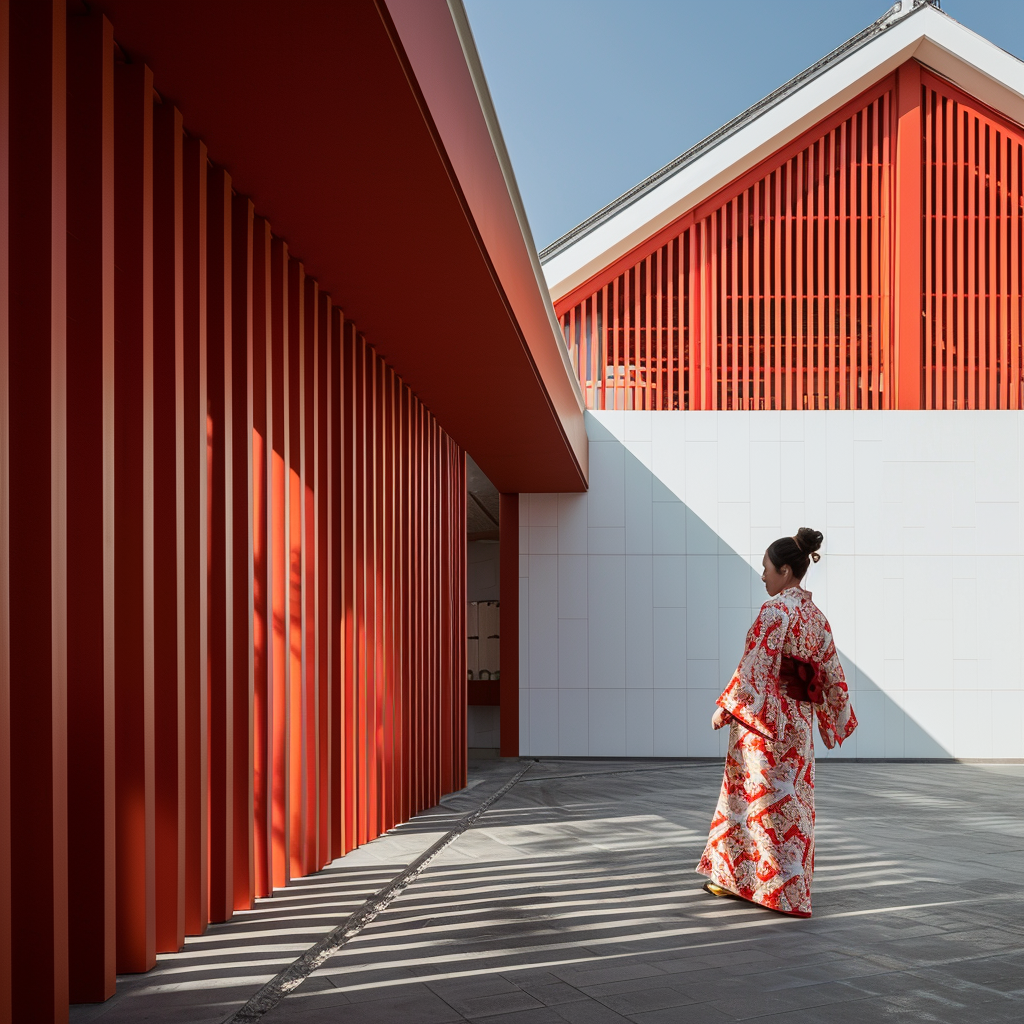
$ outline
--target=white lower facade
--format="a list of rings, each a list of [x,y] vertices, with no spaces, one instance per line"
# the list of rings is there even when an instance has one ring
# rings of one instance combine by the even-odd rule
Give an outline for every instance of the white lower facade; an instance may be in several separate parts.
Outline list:
[[[1024,602],[1024,414],[1016,412],[833,412],[605,412],[586,415],[590,444],[590,491],[586,494],[523,494],[520,505],[520,751],[533,756],[712,756],[724,753],[725,735],[709,729],[714,703],[736,665],[747,629],[766,595],[759,578],[764,550],[771,541],[806,525],[824,531],[823,557],[804,581],[831,622],[861,726],[834,756],[893,758],[1024,758]]]

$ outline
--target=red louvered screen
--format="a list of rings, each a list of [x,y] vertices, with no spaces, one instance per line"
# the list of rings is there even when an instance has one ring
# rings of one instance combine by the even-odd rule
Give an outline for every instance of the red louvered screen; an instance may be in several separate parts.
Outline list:
[[[588,408],[682,410],[954,408],[1020,408],[1021,377],[1023,132],[911,62],[913,96],[922,80],[922,215],[920,292],[904,268],[905,323],[915,324],[920,301],[922,333],[901,342],[913,386],[898,398],[896,302],[896,75],[891,76],[686,215],[556,304],[569,354],[580,379]],[[902,200],[915,206],[916,181],[908,183]]]
[[[885,375],[888,364],[892,77],[834,117],[675,223],[646,257],[619,269],[588,296],[573,295],[558,307],[566,341],[591,409],[822,409],[886,407]]]
[[[924,355],[922,396],[924,407],[932,409],[1019,409],[1021,393],[1021,300],[1022,186],[1024,133],[941,79],[923,71],[924,198]]]

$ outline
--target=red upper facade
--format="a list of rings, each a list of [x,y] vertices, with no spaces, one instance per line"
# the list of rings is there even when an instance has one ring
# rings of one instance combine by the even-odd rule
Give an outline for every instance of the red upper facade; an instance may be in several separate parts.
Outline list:
[[[614,220],[640,219],[634,208],[674,185],[668,176],[635,200],[628,195],[545,253],[566,343],[590,409],[1016,409],[1021,407],[1022,244],[1024,129],[911,57],[888,72],[859,51],[849,57],[866,65],[850,81],[875,80],[813,124],[738,173],[712,192],[690,189],[695,200],[662,225],[620,254],[624,230]],[[949,20],[930,8],[899,24],[928,28],[927,18]],[[573,246],[583,253],[574,262],[590,276],[573,285]],[[720,144],[697,156],[693,163],[721,160]],[[795,90],[821,89],[823,76]],[[763,125],[739,125],[735,136]]]

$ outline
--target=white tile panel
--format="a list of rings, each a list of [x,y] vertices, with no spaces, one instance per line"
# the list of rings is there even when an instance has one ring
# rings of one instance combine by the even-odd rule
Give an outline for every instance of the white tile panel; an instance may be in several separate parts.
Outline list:
[[[745,554],[750,551],[750,512],[751,506],[749,502],[718,502],[718,551],[722,554],[734,552]]]
[[[560,619],[558,625],[558,684],[560,688],[587,688],[589,684],[589,659],[588,634],[589,622],[585,619]]]
[[[626,756],[647,757],[654,755],[654,705],[653,688],[627,689],[625,695],[626,736]]]
[[[529,598],[529,578],[521,576],[519,580],[518,596],[519,603],[519,684],[521,688],[529,686],[529,651],[530,647]]]
[[[784,483],[781,471],[781,445],[775,442],[752,442],[749,447],[750,507],[750,524],[752,528],[769,528],[782,532],[781,503]],[[722,472],[723,479],[733,474]]]
[[[720,689],[697,689],[691,688],[686,691],[687,701],[687,756],[696,757],[714,757],[719,755],[721,746],[718,732],[712,729],[711,720],[716,708],[716,701],[720,694]]]
[[[553,555],[531,555],[529,585],[530,589],[529,612],[529,674],[531,687],[556,687],[558,672],[558,557]]]
[[[655,680],[655,659],[653,597],[653,558],[649,555],[627,555],[625,562],[626,621],[625,642],[626,687],[631,688],[653,687]]]
[[[588,493],[588,526],[593,527],[624,527],[624,477],[625,451],[620,443],[607,441],[591,442],[589,449],[589,471],[590,489]]]
[[[905,757],[926,758],[933,757],[944,758],[953,756],[954,744],[953,691],[949,689],[930,690],[907,690],[905,694],[904,710],[905,714]]]
[[[531,756],[554,756],[558,754],[559,732],[559,690],[555,688],[531,688],[530,694],[529,736],[530,752]]]
[[[652,505],[653,548],[654,554],[685,554],[687,550],[687,507],[683,503],[657,502]]]
[[[531,555],[556,554],[558,550],[557,536],[558,532],[556,527],[543,527],[531,526],[529,530],[529,551]]]
[[[746,615],[750,609],[751,577],[758,575],[743,556],[735,554],[721,554],[717,557],[718,581],[718,603],[720,607],[742,609]],[[692,556],[696,559],[702,556]]]
[[[652,560],[653,607],[677,608],[686,606],[687,574],[687,557],[683,555],[660,555]]]
[[[862,728],[838,756],[890,757],[987,755],[1014,756],[1024,742],[1022,660],[1019,655],[1024,581],[1023,546],[1024,414],[867,413],[615,413],[586,418],[598,459],[589,495],[521,496],[522,572],[540,579],[522,578],[521,685],[524,691],[524,750],[530,746],[528,690],[552,690],[550,669],[548,552],[588,557],[568,560],[559,571],[555,599],[558,615],[555,682],[575,708],[587,693],[587,748],[594,755],[651,750],[657,754],[718,755],[726,738],[696,724],[696,705],[704,718],[734,666],[735,650],[766,594],[757,578],[764,546],[804,524],[826,532],[825,558],[808,573],[807,585],[831,619]],[[986,730],[973,701],[993,702],[1008,710]],[[579,750],[580,737],[559,734],[559,746]],[[664,684],[660,676],[678,660],[682,668]],[[615,725],[604,716],[608,706],[623,709]],[[758,474],[778,452],[778,471]],[[670,712],[682,727],[673,731],[665,721]],[[560,731],[569,728],[560,704]]]
[[[660,688],[681,688],[687,685],[686,673],[687,653],[687,626],[688,610],[684,608],[655,608],[653,612],[653,683]]]
[[[625,461],[625,550],[626,554],[650,554],[653,549],[653,521],[652,476],[648,468],[635,459],[631,454],[627,454]]]
[[[557,753],[562,756],[589,756],[589,700],[588,691],[581,689],[559,689],[558,725],[558,746]]]
[[[666,544],[659,552],[657,519],[655,523],[655,553],[679,553],[717,555],[720,547],[719,537],[713,525],[691,508],[685,507],[685,544],[682,548],[677,544],[670,546]],[[717,507],[715,510],[717,519]]]
[[[588,615],[588,587],[587,580],[588,556],[584,554],[563,555],[557,557],[558,575],[558,617],[564,619],[586,619]]]
[[[590,689],[589,694],[589,750],[591,756],[625,756],[626,750],[625,689]]]
[[[690,756],[687,746],[687,691],[676,689],[661,689],[655,688],[653,692],[654,721],[653,726],[653,756],[666,757]]]
[[[652,419],[656,414],[649,411],[625,411],[623,415],[623,437],[625,441],[650,441],[652,437]]]
[[[558,494],[558,550],[560,554],[586,554],[588,549],[588,494]]]
[[[593,688],[617,688],[625,686],[625,556],[590,556],[588,565],[589,653],[589,685]]]
[[[530,752],[530,725],[529,704],[530,690],[521,686],[519,692],[519,750],[520,756],[528,756]]]
[[[530,508],[529,527],[557,527],[558,518],[558,494],[536,493],[530,496]]]
[[[588,528],[588,550],[590,554],[625,554],[625,527],[605,527],[595,528]]]

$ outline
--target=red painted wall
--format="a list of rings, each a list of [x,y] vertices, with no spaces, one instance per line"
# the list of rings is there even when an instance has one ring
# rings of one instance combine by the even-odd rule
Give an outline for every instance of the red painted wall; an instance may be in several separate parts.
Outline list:
[[[0,861],[0,1020],[66,1021],[68,1001],[98,1001],[112,994],[116,971],[147,971],[156,957],[297,876],[314,871],[465,784],[465,457],[427,408],[313,278],[198,139],[183,134],[188,119],[159,97],[145,63],[116,64],[111,25],[99,14],[65,16],[64,5],[22,0],[0,4],[0,45],[11,31],[11,93],[0,92],[0,299]],[[7,226],[9,188],[20,196]]]

